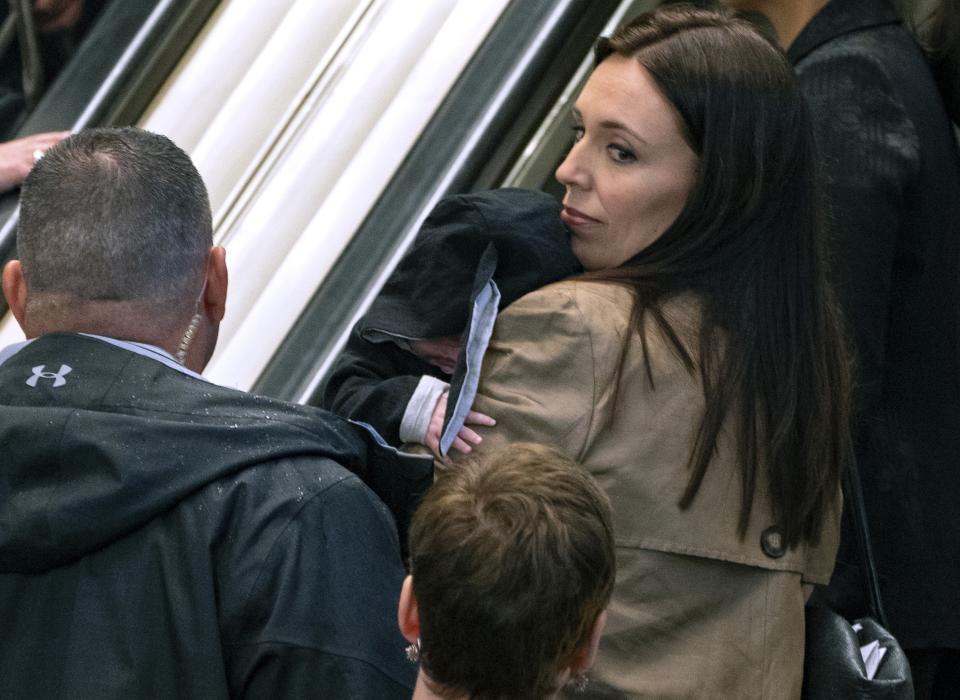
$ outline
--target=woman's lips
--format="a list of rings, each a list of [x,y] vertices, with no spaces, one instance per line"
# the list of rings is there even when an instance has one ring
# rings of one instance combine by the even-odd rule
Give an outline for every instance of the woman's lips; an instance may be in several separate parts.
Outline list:
[[[568,206],[564,206],[560,215],[562,221],[570,227],[581,226],[600,223],[599,220],[589,216],[580,211]]]

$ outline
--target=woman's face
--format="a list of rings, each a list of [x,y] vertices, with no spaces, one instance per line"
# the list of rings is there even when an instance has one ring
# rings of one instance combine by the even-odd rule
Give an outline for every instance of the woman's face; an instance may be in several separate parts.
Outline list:
[[[655,241],[677,218],[694,183],[698,160],[681,134],[678,115],[637,60],[613,54],[600,63],[587,82],[574,107],[576,141],[567,157],[556,171],[556,178],[566,189],[561,217],[572,232],[571,242],[574,253],[587,270],[609,269],[621,265]]]

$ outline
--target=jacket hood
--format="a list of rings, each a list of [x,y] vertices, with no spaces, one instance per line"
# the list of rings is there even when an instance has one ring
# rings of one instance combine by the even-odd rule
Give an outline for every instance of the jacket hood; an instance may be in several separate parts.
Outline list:
[[[89,337],[53,333],[29,344],[0,366],[0,572],[36,573],[73,561],[139,528],[201,488],[254,464],[291,457],[312,456],[332,459],[363,477],[373,453],[382,449],[360,428],[316,408],[296,406],[223,388],[183,374],[156,361]]]
[[[437,204],[422,226],[415,240],[359,324],[360,336],[374,343],[389,337],[424,338],[461,335],[467,326],[471,311],[476,274],[484,254],[492,248],[496,253],[492,277],[501,295],[499,304],[502,309],[522,296],[548,284],[581,272],[582,268],[571,250],[568,231],[559,218],[560,202],[544,192],[512,187],[469,194],[447,196]]]

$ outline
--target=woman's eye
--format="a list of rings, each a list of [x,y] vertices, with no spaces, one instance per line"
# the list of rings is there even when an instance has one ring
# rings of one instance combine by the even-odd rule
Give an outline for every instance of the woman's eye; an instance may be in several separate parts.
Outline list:
[[[614,144],[608,145],[608,151],[615,162],[622,163],[628,163],[636,160],[636,156],[633,151],[625,147]]]
[[[574,136],[574,141],[580,141],[583,137],[585,131],[583,125],[573,125],[572,129]]]

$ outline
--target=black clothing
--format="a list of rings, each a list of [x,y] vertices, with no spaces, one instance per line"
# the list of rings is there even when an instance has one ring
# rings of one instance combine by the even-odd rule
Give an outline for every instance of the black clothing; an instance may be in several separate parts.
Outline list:
[[[355,326],[325,385],[321,402],[323,406],[346,417],[365,422],[375,427],[389,444],[400,445],[402,441],[399,434],[402,418],[422,376],[427,375],[450,381],[448,377],[437,368],[391,342],[372,343],[361,338],[359,326]]]
[[[551,196],[541,191],[506,188],[463,195],[451,195],[441,200],[425,221],[417,237],[365,315],[355,327],[324,388],[322,405],[342,415],[371,424],[392,444],[400,444],[399,427],[406,407],[422,375],[449,379],[431,365],[422,361],[395,341],[463,335],[468,326],[476,293],[491,277],[500,295],[500,310],[533,290],[583,271],[569,245],[569,233],[559,218],[560,204]]]
[[[379,449],[363,440],[359,429],[324,412],[230,390],[190,377],[157,361],[90,337],[53,333],[35,340],[0,365],[0,621],[0,675],[3,698],[351,698],[409,698],[416,670],[403,658],[404,641],[396,629],[396,606],[404,572],[391,515],[359,479],[340,465],[373,471]]]
[[[952,129],[925,57],[885,0],[833,0],[809,23],[788,51],[811,106],[829,185],[839,288],[857,351],[859,377],[857,455],[885,606],[893,632],[906,648],[960,647],[960,608],[956,601],[960,576],[960,530],[956,518],[956,503],[960,495],[960,162]],[[834,584],[843,589],[844,562],[858,559],[843,543]]]
[[[49,88],[76,52],[78,45],[95,23],[109,0],[83,0],[79,17],[73,26],[52,32],[38,32],[36,37],[42,68],[44,88]],[[23,62],[19,37],[15,37],[13,41],[0,56],[0,142],[15,139],[23,123],[30,114],[24,97],[23,74]],[[0,5],[0,25],[9,18],[9,4],[3,1]],[[70,124],[64,123],[63,128],[69,128]]]

